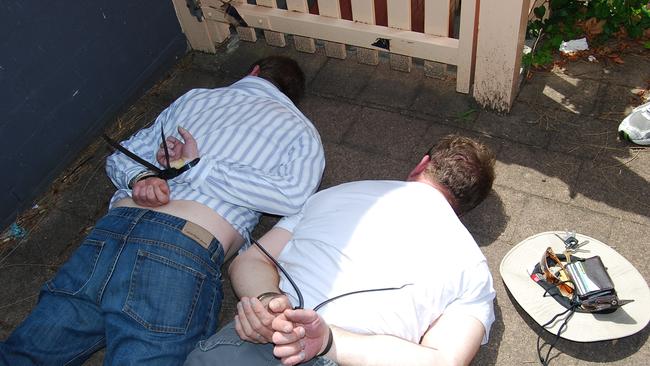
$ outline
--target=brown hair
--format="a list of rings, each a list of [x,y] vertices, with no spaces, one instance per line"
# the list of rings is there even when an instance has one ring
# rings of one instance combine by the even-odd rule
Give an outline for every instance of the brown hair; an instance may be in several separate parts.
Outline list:
[[[437,181],[446,187],[454,197],[456,214],[461,215],[471,210],[486,198],[492,187],[495,175],[494,171],[495,155],[492,150],[483,144],[471,138],[455,135],[449,135],[444,137],[427,152],[431,160],[424,172],[425,178]]]
[[[282,92],[290,98],[293,103],[297,105],[304,95],[305,87],[305,80],[304,73],[296,61],[288,57],[280,56],[270,56],[259,60],[252,64],[248,72],[250,73],[257,64],[260,68],[259,76],[271,82]]]

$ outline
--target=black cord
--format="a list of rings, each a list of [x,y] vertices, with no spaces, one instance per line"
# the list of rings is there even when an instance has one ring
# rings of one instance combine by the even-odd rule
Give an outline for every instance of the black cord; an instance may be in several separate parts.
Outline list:
[[[317,311],[323,306],[333,301],[346,296],[356,294],[368,292],[384,291],[391,290],[398,290],[413,284],[408,283],[410,284],[405,284],[399,287],[382,288],[374,289],[359,290],[350,292],[335,296],[335,297],[326,300],[315,306],[313,310]]]
[[[560,334],[565,330],[568,325],[568,320],[575,314],[576,310],[580,305],[575,290],[575,283],[571,280],[567,280],[554,284],[555,287],[568,282],[574,285],[574,290],[573,295],[570,301],[571,307],[564,311],[555,315],[553,318],[546,323],[542,325],[542,328],[545,328],[552,323],[559,317],[565,314],[569,313],[569,315],[564,319],[549,348],[546,353],[545,357],[542,357],[542,346],[540,346],[541,334],[537,337],[536,347],[537,349],[538,358],[540,362],[543,366],[548,366],[550,353],[557,343],[560,337]],[[543,296],[545,296],[548,292],[551,287],[550,287],[544,292]]]
[[[162,124],[161,125],[161,138],[165,156],[167,168],[171,168],[169,156],[168,146],[166,142],[166,138],[164,132],[164,130]]]
[[[249,238],[276,266],[285,276],[288,280],[296,292],[298,299],[299,305],[293,309],[304,309],[304,300],[301,292],[296,284],[286,271],[280,264],[261,244],[251,237],[249,232]]]
[[[293,309],[304,309],[304,301],[303,296],[297,285],[286,271],[280,264],[259,242],[252,238],[249,232],[249,237],[252,242],[272,261],[279,270],[283,273],[294,289],[297,295],[299,304]],[[368,292],[372,292],[394,290],[398,290],[413,284],[405,284],[400,287],[396,287],[372,289],[360,290],[350,292],[342,294],[326,300],[315,306],[313,310],[316,311],[328,303],[343,297],[355,294],[363,293]]]

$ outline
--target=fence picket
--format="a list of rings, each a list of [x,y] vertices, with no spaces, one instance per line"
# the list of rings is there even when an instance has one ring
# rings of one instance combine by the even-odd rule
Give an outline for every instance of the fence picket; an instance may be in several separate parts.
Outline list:
[[[425,0],[424,9],[424,33],[439,36],[446,37],[450,36],[450,23],[453,16],[451,12],[451,0]],[[447,72],[447,64],[426,60],[424,62],[424,76],[445,79]]]
[[[341,15],[340,5],[338,0],[318,0],[318,6],[320,15],[323,16],[340,19]],[[327,41],[325,41],[325,51],[327,56],[334,58],[345,59],[347,56],[345,44]]]
[[[271,46],[280,47],[286,47],[286,36],[282,33],[268,30],[264,30],[264,34],[267,44]],[[263,6],[271,8],[277,8],[277,0],[257,0],[257,5]]]
[[[375,24],[375,7],[374,0],[356,0],[351,2],[353,20],[359,22],[369,24]],[[379,61],[379,54],[377,50],[370,49],[362,47],[357,47],[357,60],[359,63],[371,65],[378,65]]]
[[[411,0],[391,0],[387,2],[387,18],[389,27],[404,30],[411,30]],[[410,73],[412,62],[412,58],[408,56],[391,53],[390,56],[390,65],[392,69]]]
[[[457,70],[457,91],[463,93],[469,93],[474,71],[476,33],[478,30],[478,0],[463,0],[461,7],[461,19],[459,33],[459,44]]]
[[[314,38],[305,37],[294,35],[294,45],[296,49],[301,52],[310,53],[315,53],[316,50]],[[309,13],[309,10],[307,0],[287,0],[287,8],[289,11],[293,11],[301,13]]]

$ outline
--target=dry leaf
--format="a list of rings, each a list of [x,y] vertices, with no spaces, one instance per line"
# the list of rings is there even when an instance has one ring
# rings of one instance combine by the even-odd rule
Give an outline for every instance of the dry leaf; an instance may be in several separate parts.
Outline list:
[[[603,32],[603,28],[606,22],[606,20],[602,20],[598,21],[595,17],[592,17],[585,21],[582,25],[583,30],[584,30],[588,37],[592,37],[600,34]]]
[[[623,59],[621,59],[619,55],[615,54],[613,54],[608,56],[612,61],[619,64],[623,64],[625,63]]]

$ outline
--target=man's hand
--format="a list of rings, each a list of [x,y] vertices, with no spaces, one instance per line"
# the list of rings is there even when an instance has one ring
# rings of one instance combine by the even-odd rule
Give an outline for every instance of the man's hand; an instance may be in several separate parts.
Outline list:
[[[145,207],[158,207],[168,203],[170,194],[169,187],[166,181],[160,178],[154,177],[148,177],[137,182],[133,185],[132,192],[132,198],[136,204]]]
[[[166,141],[168,148],[170,165],[177,168],[181,166],[185,163],[199,157],[198,147],[196,141],[188,131],[179,126],[178,131],[184,141],[184,142],[172,136],[167,137]],[[156,159],[161,166],[168,168],[164,148],[161,143],[161,145],[156,154]]]
[[[263,299],[265,302],[261,302],[256,298],[252,298],[242,297],[237,306],[238,313],[235,318],[235,327],[237,332],[241,339],[255,343],[267,343],[271,342],[274,331],[271,326],[274,319],[281,314],[284,310],[291,309],[291,304],[288,298],[284,294],[267,299]]]
[[[274,355],[280,358],[283,365],[295,365],[299,363],[307,361],[315,357],[323,351],[327,344],[329,335],[329,330],[328,326],[322,318],[314,311],[310,309],[300,309],[296,310],[287,310],[273,320],[272,325],[275,332],[272,337],[272,341],[275,345],[274,350]]]

